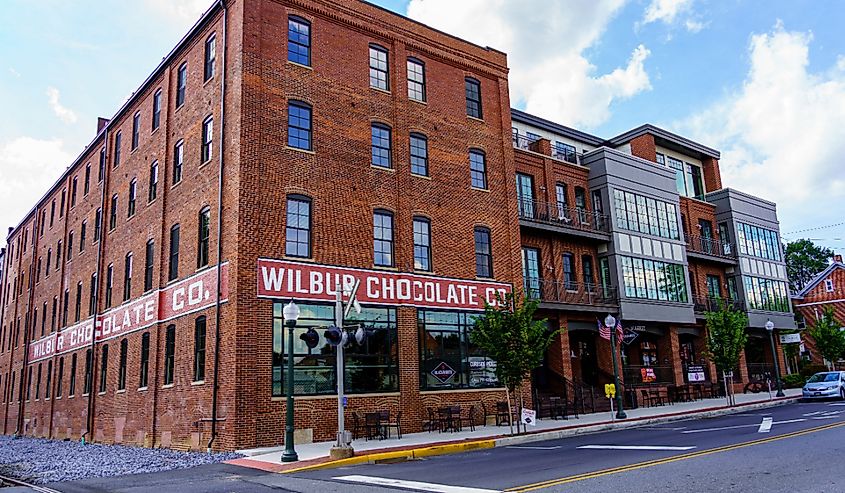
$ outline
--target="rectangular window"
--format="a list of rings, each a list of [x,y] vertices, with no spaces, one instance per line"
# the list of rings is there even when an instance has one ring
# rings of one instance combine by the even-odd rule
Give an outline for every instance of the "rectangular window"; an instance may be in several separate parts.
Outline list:
[[[50,228],[52,228],[54,223],[56,204],[55,199],[53,199],[51,203],[50,222]]]
[[[568,208],[568,202],[566,190],[566,184],[560,183],[556,183],[555,188],[555,197],[557,212],[556,216],[558,220],[568,223],[571,221]]]
[[[106,162],[106,149],[104,145],[100,151],[99,157],[98,174],[98,182],[102,182],[104,178]]]
[[[176,329],[175,325],[169,325],[166,330],[165,350],[164,367],[164,385],[172,385],[174,381],[175,346],[176,333]]]
[[[569,290],[573,290],[577,289],[575,274],[574,255],[571,253],[564,253],[562,257],[563,265],[563,280],[565,289]]]
[[[470,150],[469,156],[471,175],[471,187],[479,189],[487,189],[487,182],[486,159],[485,155],[483,152],[476,150]]]
[[[150,345],[150,332],[146,332],[142,334],[140,357],[139,380],[139,388],[146,388],[148,384],[149,351]]]
[[[35,400],[38,400],[40,396],[40,392],[42,380],[42,364],[39,364],[38,367],[37,373],[37,377],[35,389]],[[28,394],[28,398],[29,400],[29,396]],[[30,369],[31,371],[31,366]]]
[[[90,190],[90,184],[91,166],[88,162],[85,169],[83,189],[83,196],[87,196]]]
[[[157,195],[157,189],[159,170],[159,166],[157,161],[154,161],[150,167],[149,186],[148,198],[148,202],[151,202],[156,199]]]
[[[209,248],[210,226],[210,208],[206,207],[199,213],[198,224],[197,266],[197,268],[201,268],[207,266],[209,262]]]
[[[52,383],[53,361],[48,361],[47,366],[46,380],[45,391],[45,399],[51,399]]]
[[[162,90],[158,89],[155,93],[153,97],[152,120],[152,130],[154,131],[159,128],[160,124],[161,110],[161,106]]]
[[[73,397],[75,394],[76,377],[77,369],[77,354],[73,354],[71,357],[70,375],[69,378],[68,393],[69,397]]]
[[[370,163],[374,166],[388,168],[392,168],[391,151],[391,129],[385,125],[379,124],[372,124],[371,129],[371,152],[372,158]]]
[[[482,227],[476,227],[474,231],[476,266],[476,276],[484,278],[493,278],[493,265],[490,230]]]
[[[107,386],[108,356],[109,354],[109,345],[107,344],[102,347],[101,352],[100,370],[99,393],[103,393],[106,392]]]
[[[212,157],[213,120],[213,116],[209,116],[203,121],[202,130],[201,155],[201,163],[207,163]]]
[[[311,107],[305,103],[290,101],[288,107],[288,146],[293,148],[307,150],[312,150],[312,116]]]
[[[65,289],[64,293],[62,309],[62,327],[67,327],[68,323],[69,309],[69,298],[70,294],[69,289]]]
[[[676,240],[680,238],[678,228],[677,208],[674,204],[619,190],[614,190],[614,207],[618,228],[626,230],[639,232]]]
[[[745,296],[748,310],[755,310],[775,312],[790,312],[789,292],[785,282],[771,279],[767,279],[749,276],[742,276],[745,289]]]
[[[133,116],[132,133],[131,146],[131,150],[136,150],[139,144],[140,120],[140,112],[136,112]]]
[[[98,208],[95,214],[95,222],[94,240],[95,244],[100,238],[101,233],[102,213],[102,209]]]
[[[623,282],[626,296],[630,298],[636,298],[665,300],[684,303],[688,301],[686,279],[683,265],[628,257],[622,255]]]
[[[63,391],[64,366],[64,357],[61,357],[58,362],[58,366],[56,384],[56,397],[58,398],[62,397]]]
[[[178,278],[179,247],[180,228],[178,224],[172,227],[170,233],[169,267],[168,272],[168,281],[172,281]]]
[[[54,296],[52,305],[51,318],[51,332],[55,332],[57,328],[58,306],[58,296]]]
[[[416,133],[410,133],[410,155],[411,173],[422,176],[428,176],[428,143],[427,139],[424,135]]]
[[[295,63],[306,66],[311,66],[310,56],[311,38],[310,24],[303,19],[295,17],[289,17],[288,22],[288,60]]]
[[[112,197],[111,202],[110,214],[109,223],[109,227],[110,231],[116,228],[117,207],[118,201],[118,195],[114,194]]]
[[[117,131],[114,142],[114,148],[113,167],[117,167],[120,163],[121,153],[122,133],[121,131]]]
[[[96,306],[97,275],[97,273],[92,273],[90,280],[89,291],[89,316],[93,316],[95,312]]]
[[[206,318],[201,316],[195,320],[194,349],[194,357],[193,380],[195,382],[204,381],[205,379],[206,342]]]
[[[105,308],[110,308],[112,305],[113,278],[114,269],[113,268],[113,264],[109,264],[107,268],[105,295],[104,304],[105,302]]]
[[[71,207],[75,207],[78,187],[78,178],[74,177],[72,181],[71,192]]]
[[[379,266],[394,266],[393,255],[393,215],[386,211],[375,211],[373,216],[374,218],[374,265]]]
[[[216,35],[212,35],[205,41],[204,60],[204,82],[209,80],[214,76],[216,55]]]
[[[466,78],[465,81],[466,109],[467,115],[474,118],[483,119],[480,81],[472,78]]]
[[[74,313],[75,322],[79,322],[81,318],[82,297],[83,291],[83,285],[81,281],[77,283],[76,296],[75,308]]]
[[[289,196],[287,200],[286,211],[286,226],[285,233],[286,255],[293,257],[311,258],[311,201],[307,197],[301,196]]]
[[[452,312],[419,309],[418,314],[419,345],[420,351],[420,390],[430,390],[495,387],[500,385],[495,375],[496,362],[487,357],[482,351],[471,342],[470,333],[474,329],[476,319],[483,315],[478,313]]]
[[[369,48],[369,61],[370,87],[387,91],[389,90],[388,59],[388,53],[386,49],[372,45]]]
[[[535,248],[522,247],[522,265],[524,284],[524,294],[526,298],[538,299],[540,296],[541,280],[539,262],[539,250]]]
[[[66,189],[63,189],[61,193],[60,200],[59,218],[63,217],[64,212],[65,208],[66,198]],[[18,250],[18,256],[20,256],[20,250]]]
[[[186,95],[187,73],[187,63],[185,62],[180,65],[177,72],[176,91],[176,95],[175,102],[177,110],[184,104]]]
[[[431,262],[431,227],[429,219],[417,217],[413,219],[414,262],[414,266],[415,270],[428,271],[432,271]]]
[[[145,255],[144,282],[144,292],[152,291],[153,283],[154,255],[154,240],[150,239],[146,244]]]
[[[127,216],[130,217],[134,216],[136,209],[136,201],[137,181],[138,180],[134,179],[129,183],[128,200]]]
[[[172,180],[173,185],[179,183],[182,179],[182,173],[184,153],[184,142],[181,140],[175,144],[174,151],[174,158]]]
[[[712,298],[721,298],[721,284],[719,276],[708,274],[706,276],[707,295]]]
[[[582,267],[583,281],[585,285],[586,289],[592,291],[595,285],[593,267],[593,257],[589,255],[582,255]]]
[[[425,65],[421,61],[414,59],[407,59],[407,66],[408,97],[413,100],[424,102],[426,101]]]
[[[126,375],[128,351],[128,340],[124,338],[121,340],[120,347],[119,361],[117,390],[125,390],[126,384]]]
[[[132,253],[127,253],[126,258],[125,256],[124,274],[123,297],[123,301],[128,301],[131,297],[131,287],[132,277],[133,257]]]
[[[68,232],[67,246],[66,261],[68,261],[72,260],[73,253],[73,249],[74,235],[73,231]]]
[[[364,345],[352,344],[345,349],[346,360],[345,388],[349,394],[388,392],[399,391],[399,378],[397,323],[396,309],[365,306],[359,315],[352,311],[344,324],[362,324],[367,327],[368,337]],[[294,347],[294,378],[296,382],[294,389],[295,395],[331,395],[336,393],[335,357],[333,350],[321,335],[317,348],[309,351],[300,338],[309,328],[334,324],[333,304],[299,303],[301,314],[294,332],[294,340],[298,341]],[[288,330],[283,324],[283,302],[275,302],[273,308],[272,396],[284,396],[287,365],[287,342]]]
[[[781,261],[780,242],[777,231],[764,228],[743,223],[737,223],[737,240],[739,244],[740,253],[751,256],[768,260]]]
[[[518,212],[520,216],[530,219],[534,219],[534,211],[533,178],[532,176],[521,173],[516,173],[516,180],[518,207]]]
[[[86,240],[87,232],[87,221],[83,220],[80,227],[79,252],[83,252],[85,249]]]

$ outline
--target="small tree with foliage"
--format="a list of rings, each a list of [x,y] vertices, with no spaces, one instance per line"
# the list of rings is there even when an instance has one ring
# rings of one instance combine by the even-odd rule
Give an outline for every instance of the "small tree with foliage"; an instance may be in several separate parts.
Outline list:
[[[815,340],[817,349],[826,361],[832,364],[845,355],[845,332],[840,330],[841,325],[834,319],[834,312],[832,308],[828,307],[824,311],[821,317],[813,323],[808,332],[811,337]]]
[[[833,255],[833,251],[828,248],[815,245],[810,239],[800,239],[786,244],[785,249],[785,261],[787,265],[787,273],[791,290],[795,292],[799,291],[819,273],[829,265],[829,261]]]
[[[522,388],[530,372],[541,364],[546,350],[554,338],[560,331],[549,331],[545,318],[537,321],[534,317],[539,302],[533,299],[517,298],[512,294],[497,297],[497,305],[486,304],[484,316],[476,320],[474,328],[470,333],[471,342],[480,348],[485,354],[496,362],[495,374],[500,384],[506,387],[509,414],[512,419],[511,395],[518,395],[520,407],[522,407]],[[513,434],[513,419],[509,420]]]
[[[745,312],[734,310],[726,304],[720,303],[719,310],[705,312],[707,335],[707,354],[709,358],[723,374],[725,385],[725,392],[729,405],[732,404],[732,392],[728,391],[727,372],[732,371],[738,366],[741,352],[744,348],[748,338],[746,330],[748,323],[748,318]]]

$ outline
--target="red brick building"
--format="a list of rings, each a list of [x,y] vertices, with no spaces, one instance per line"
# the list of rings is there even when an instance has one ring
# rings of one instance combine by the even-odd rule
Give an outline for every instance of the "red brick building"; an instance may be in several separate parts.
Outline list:
[[[842,325],[845,320],[845,264],[843,264],[841,255],[835,255],[831,264],[791,298],[792,305],[800,328],[811,327],[817,320],[821,318],[826,310],[832,309],[836,321]],[[825,364],[824,357],[816,350],[816,343],[806,331],[801,333],[801,356],[817,364]]]
[[[295,334],[332,325],[334,292],[356,278],[363,310],[345,322],[368,328],[367,342],[346,349],[347,423],[359,412],[386,408],[402,422],[403,431],[420,431],[431,407],[461,402],[489,410],[503,397],[490,360],[468,341],[474,318],[499,293],[517,290],[541,298],[542,316],[568,331],[555,343],[533,381],[539,393],[594,387],[608,380],[609,345],[595,335],[596,320],[614,312],[639,339],[622,356],[626,385],[633,389],[651,371],[661,385],[684,382],[690,366],[704,366],[708,380],[717,376],[701,357],[704,335],[700,315],[717,297],[745,304],[755,334],[769,317],[783,327],[792,316],[780,302],[781,259],[769,245],[778,238],[774,205],[720,186],[718,152],[648,124],[608,141],[510,109],[506,57],[358,0],[229,0],[216,3],[111,118],[99,122],[95,138],[8,236],[0,298],[0,417],[4,433],[195,449],[234,449],[278,445],[283,439],[285,353],[282,305],[293,298],[303,311]],[[294,347],[297,440],[328,440],[335,436],[336,378],[333,349],[319,332],[318,347],[309,350],[298,337]],[[737,369],[742,381],[752,373],[751,361]]]

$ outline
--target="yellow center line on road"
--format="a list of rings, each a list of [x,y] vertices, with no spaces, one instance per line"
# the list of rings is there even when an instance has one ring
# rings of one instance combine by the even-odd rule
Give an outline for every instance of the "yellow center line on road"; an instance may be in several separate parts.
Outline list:
[[[795,437],[845,426],[845,421],[779,435],[695,452],[665,458],[626,465],[555,479],[509,488],[503,491],[521,493],[584,480],[670,463],[748,447]]]

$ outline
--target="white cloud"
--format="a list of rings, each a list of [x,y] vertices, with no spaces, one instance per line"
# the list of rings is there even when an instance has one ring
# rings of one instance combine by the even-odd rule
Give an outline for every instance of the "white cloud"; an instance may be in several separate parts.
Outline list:
[[[19,78],[21,77],[21,74],[13,67],[9,67],[9,71],[14,77]]]
[[[6,227],[16,226],[42,195],[59,177],[65,168],[73,159],[73,155],[65,149],[61,139],[43,140],[29,137],[18,137],[0,145],[0,197],[4,197],[3,206],[0,210],[0,229],[5,237]]]
[[[195,23],[199,18],[212,4],[212,0],[143,0],[143,3],[149,8],[155,11],[159,18],[173,22],[186,29]]]
[[[845,178],[841,162],[845,149],[845,74],[841,57],[830,69],[813,73],[808,71],[812,33],[786,31],[779,21],[769,33],[751,35],[748,51],[750,66],[742,86],[706,111],[692,117],[681,124],[693,137],[722,150],[721,169],[724,184],[777,202],[784,231],[839,221],[845,196]]]
[[[60,98],[60,93],[58,89],[54,87],[48,87],[46,93],[50,107],[59,119],[65,123],[74,123],[78,120],[76,114],[71,110],[61,104],[59,100]]]
[[[684,25],[688,32],[695,33],[699,32],[702,30],[708,25],[703,22],[691,19],[687,19]]]
[[[646,9],[642,23],[647,24],[659,21],[668,24],[672,24],[678,15],[690,9],[694,0],[652,0]]]
[[[512,105],[524,105],[527,111],[571,126],[596,127],[610,118],[613,102],[630,97],[652,88],[644,63],[650,52],[642,45],[634,48],[626,65],[601,74],[584,53],[597,44],[608,25],[624,4],[624,0],[607,0],[571,3],[540,0],[411,0],[408,9],[409,16],[424,23],[482,45],[491,46],[508,54],[509,78]]]

